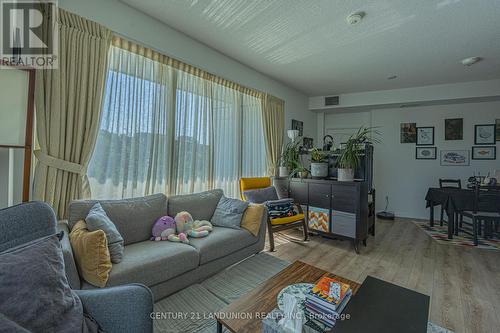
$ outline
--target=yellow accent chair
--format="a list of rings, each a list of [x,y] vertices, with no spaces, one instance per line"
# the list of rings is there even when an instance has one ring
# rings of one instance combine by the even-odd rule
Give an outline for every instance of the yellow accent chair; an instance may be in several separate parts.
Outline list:
[[[304,241],[308,241],[308,227],[302,207],[297,204],[295,204],[298,214],[290,217],[276,218],[272,219],[268,217],[268,228],[270,247],[270,252],[274,251],[274,237],[272,233],[302,226],[304,234]],[[242,200],[246,201],[243,192],[249,190],[264,188],[272,186],[271,178],[267,177],[259,177],[257,178],[240,178],[240,195]]]

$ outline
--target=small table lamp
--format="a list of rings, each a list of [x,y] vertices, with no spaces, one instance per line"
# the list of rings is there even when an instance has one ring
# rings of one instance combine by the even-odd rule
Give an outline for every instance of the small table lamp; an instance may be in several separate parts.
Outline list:
[[[291,142],[295,142],[295,141],[299,136],[299,131],[297,130],[288,130],[287,133],[288,137],[293,141]]]

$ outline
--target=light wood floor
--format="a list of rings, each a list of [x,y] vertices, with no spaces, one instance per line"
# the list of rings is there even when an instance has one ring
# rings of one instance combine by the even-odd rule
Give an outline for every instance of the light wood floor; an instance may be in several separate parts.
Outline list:
[[[500,251],[494,251],[439,244],[421,230],[408,219],[396,219],[396,221],[377,221],[376,236],[368,239],[367,247],[361,246],[361,254],[357,256],[350,241],[333,240],[314,235],[308,243],[291,242],[289,236],[300,237],[300,232],[295,230],[287,231],[284,236],[276,235],[276,250],[273,255],[289,261],[300,260],[357,282],[361,282],[370,275],[431,296],[430,321],[456,332],[500,332]]]

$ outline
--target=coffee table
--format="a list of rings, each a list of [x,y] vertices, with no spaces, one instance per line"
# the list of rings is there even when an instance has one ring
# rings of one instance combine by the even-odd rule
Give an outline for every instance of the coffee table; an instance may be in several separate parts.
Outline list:
[[[343,312],[350,315],[350,320],[342,320],[337,322],[332,332],[339,333],[376,332],[392,333],[394,332],[417,333],[423,333],[427,332],[429,305],[430,298],[426,295],[387,282],[370,276],[368,276],[363,283],[358,291],[356,297],[352,297]]]
[[[316,283],[321,277],[326,276],[332,277],[350,285],[353,292],[353,296],[342,314],[349,314],[350,320],[338,320],[332,331],[336,333],[376,332],[395,333],[425,333],[427,329],[429,306],[429,296],[368,276],[362,285],[300,261],[295,262],[277,274],[234,302],[230,304],[215,315],[217,320],[217,331],[221,333],[223,325],[232,333],[252,333],[261,332],[261,322],[267,314],[277,307],[277,296],[284,287],[297,283]]]
[[[350,285],[354,295],[358,291],[360,284],[328,272],[300,261],[296,261],[268,280],[259,285],[247,294],[230,304],[219,312],[215,314],[217,321],[217,332],[222,333],[222,326],[234,333],[255,333],[261,331],[261,322],[267,314],[277,307],[277,296],[282,289],[289,285],[297,283],[316,283],[322,276],[328,276]]]

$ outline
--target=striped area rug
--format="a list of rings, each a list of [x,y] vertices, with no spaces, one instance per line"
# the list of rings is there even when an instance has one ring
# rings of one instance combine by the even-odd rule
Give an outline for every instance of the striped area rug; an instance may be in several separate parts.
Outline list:
[[[459,246],[493,250],[500,251],[500,240],[495,238],[489,239],[485,239],[481,237],[478,238],[479,243],[478,246],[474,246],[473,237],[461,231],[458,236],[454,235],[452,239],[448,239],[448,230],[446,225],[440,226],[436,224],[431,228],[428,221],[421,221],[413,220],[413,223],[435,240],[442,244],[449,244]]]
[[[228,304],[288,266],[290,263],[265,253],[260,253],[230,267],[199,284],[195,284],[155,303],[154,310],[162,319],[154,319],[154,333],[216,333],[216,322],[214,318],[214,313],[220,310]],[[429,321],[427,333],[454,333],[430,322]],[[224,329],[224,333],[229,332]]]

